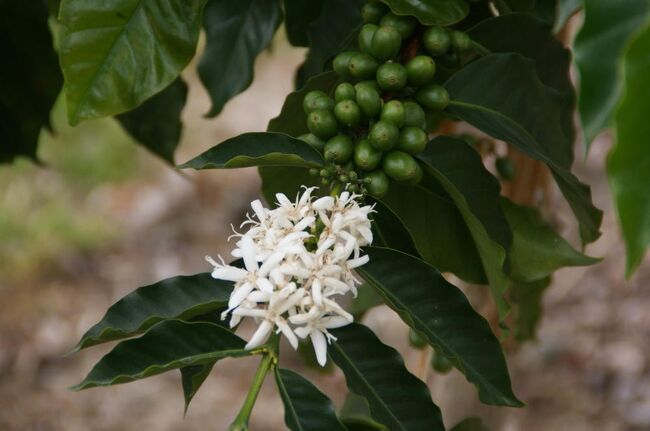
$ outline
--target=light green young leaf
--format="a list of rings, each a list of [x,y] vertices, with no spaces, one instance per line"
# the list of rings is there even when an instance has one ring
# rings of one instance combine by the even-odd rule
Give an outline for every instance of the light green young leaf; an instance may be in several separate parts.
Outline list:
[[[641,262],[650,244],[650,153],[648,145],[648,136],[650,136],[650,123],[647,118],[650,108],[650,99],[647,94],[650,84],[650,24],[632,43],[625,55],[624,68],[624,95],[616,114],[616,144],[610,154],[607,165],[607,170],[609,181],[627,249],[627,276],[631,275]]]
[[[65,81],[64,88],[66,97],[69,121],[73,126],[86,119],[115,115],[133,109],[172,83],[193,57],[198,39],[202,10],[206,0],[172,0],[164,2],[153,0],[62,0],[59,13],[59,20],[62,25],[60,61]]]

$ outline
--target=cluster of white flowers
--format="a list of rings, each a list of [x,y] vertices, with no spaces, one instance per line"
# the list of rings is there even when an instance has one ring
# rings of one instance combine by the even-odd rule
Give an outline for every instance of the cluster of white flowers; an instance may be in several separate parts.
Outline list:
[[[235,233],[237,247],[230,253],[237,258],[243,258],[245,269],[228,265],[220,258],[218,262],[208,256],[207,260],[214,266],[212,278],[235,282],[227,310],[222,315],[223,320],[230,314],[230,326],[234,327],[245,317],[252,317],[260,324],[245,348],[250,349],[263,344],[274,329],[285,336],[295,350],[299,339],[310,338],[319,364],[324,365],[327,359],[327,344],[334,338],[327,330],[344,326],[352,322],[354,317],[336,302],[336,297],[350,292],[356,297],[358,282],[351,270],[368,262],[368,255],[361,255],[360,247],[371,244],[373,238],[369,216],[373,207],[358,205],[358,196],[345,191],[336,197],[323,197],[316,199],[311,196],[315,188],[308,188],[293,202],[283,194],[277,194],[277,208],[271,210],[264,207],[258,199],[250,204],[255,214],[241,225],[250,227],[246,233]]]

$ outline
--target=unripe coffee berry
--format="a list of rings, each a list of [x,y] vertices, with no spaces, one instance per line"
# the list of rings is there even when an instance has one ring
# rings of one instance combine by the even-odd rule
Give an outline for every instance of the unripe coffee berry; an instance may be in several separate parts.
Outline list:
[[[307,119],[307,126],[311,133],[322,139],[328,139],[338,133],[338,124],[334,116],[330,111],[324,110],[316,110],[309,113]]]
[[[375,118],[380,112],[382,105],[382,101],[378,91],[369,85],[363,86],[358,86],[358,83],[356,87],[356,100],[358,105],[367,118]]]
[[[414,158],[410,155],[402,151],[394,150],[385,154],[382,163],[383,171],[391,178],[401,182],[406,182],[415,178],[416,178],[420,169]]]
[[[382,3],[378,1],[370,1],[363,6],[361,12],[362,17],[364,22],[377,24],[388,10],[388,7]]]
[[[377,121],[372,127],[369,134],[369,138],[370,142],[374,148],[380,151],[385,151],[395,147],[399,137],[399,129],[394,123],[386,121]]]
[[[342,164],[348,161],[352,155],[353,149],[354,147],[351,138],[345,135],[337,135],[327,141],[324,148],[324,157],[326,161]]]
[[[426,132],[422,129],[418,127],[407,126],[401,129],[397,147],[397,149],[408,153],[412,155],[416,155],[422,152],[426,147],[428,140]]]
[[[318,90],[314,90],[307,93],[303,99],[303,109],[306,114],[318,108],[314,108],[316,99],[323,97],[328,97],[326,93],[322,91]]]
[[[399,32],[394,27],[386,26],[381,26],[374,34],[372,40],[370,53],[376,58],[380,60],[388,60],[393,58],[398,54],[401,47],[401,37]]]
[[[447,52],[451,43],[450,34],[442,27],[434,26],[425,31],[422,38],[422,43],[425,49],[432,55],[441,55]]]
[[[369,182],[364,182],[369,193],[374,196],[380,198],[386,195],[389,189],[390,181],[386,174],[381,170],[376,170],[369,173],[363,178],[369,180]]]
[[[380,118],[383,121],[387,121],[391,122],[400,128],[404,125],[405,113],[403,105],[400,101],[396,100],[392,100],[385,103],[381,111]]]
[[[443,110],[449,103],[449,94],[445,88],[436,84],[429,84],[419,89],[414,96],[417,102],[425,108],[431,110]]]
[[[351,76],[356,79],[361,80],[372,79],[375,75],[379,64],[375,58],[366,53],[358,53],[351,57],[348,66],[348,70]]]
[[[464,32],[455,30],[450,32],[451,45],[454,50],[459,53],[465,52],[471,48],[471,38]]]
[[[407,81],[410,86],[418,87],[431,81],[435,74],[436,68],[434,60],[431,57],[423,55],[418,55],[409,61],[406,65],[407,77]]]
[[[354,85],[355,90],[357,90],[362,87],[367,86],[373,89],[378,92],[382,91],[373,76],[373,79],[369,80],[364,80],[359,82]]]
[[[339,102],[343,100],[355,100],[356,92],[354,86],[349,83],[345,82],[338,85],[335,90],[334,97],[336,102]]]
[[[361,119],[361,111],[359,107],[355,101],[351,100],[344,100],[337,103],[334,109],[334,115],[339,122],[341,124],[349,128],[353,128],[359,126]]]
[[[405,67],[398,63],[386,63],[377,68],[376,80],[381,88],[388,91],[396,91],[401,89],[406,85],[407,79],[407,73]]]
[[[417,103],[412,101],[407,101],[402,103],[404,109],[405,115],[404,126],[410,126],[424,128],[426,125],[426,118],[425,113],[421,106]]]
[[[297,138],[309,144],[320,151],[322,151],[324,147],[325,143],[324,141],[313,134],[311,133],[307,133],[309,134],[304,134]]]
[[[358,142],[356,146],[355,146],[353,158],[355,165],[364,170],[369,171],[376,169],[380,164],[382,156],[382,152],[373,147],[368,139],[365,139]]]
[[[390,26],[396,29],[399,33],[402,39],[406,39],[413,34],[418,24],[417,19],[411,16],[398,16],[391,12],[384,15],[381,21],[381,26]]]
[[[351,78],[349,70],[349,63],[352,57],[358,53],[351,51],[347,51],[339,54],[334,58],[333,63],[333,68],[336,73],[340,76],[345,79]]]
[[[379,27],[374,24],[364,24],[361,29],[358,36],[358,43],[359,49],[363,52],[368,53],[372,53],[371,47],[373,38],[375,34]]]

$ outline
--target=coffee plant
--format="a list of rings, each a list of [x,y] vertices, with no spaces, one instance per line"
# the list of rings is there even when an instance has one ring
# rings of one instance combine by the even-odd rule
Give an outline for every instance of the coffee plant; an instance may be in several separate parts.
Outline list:
[[[308,48],[306,59],[295,75],[296,87],[265,132],[250,132],[226,140],[183,164],[180,169],[229,169],[258,166],[265,203],[255,200],[246,221],[235,231],[231,259],[207,257],[206,273],[176,276],[135,290],[110,307],[103,318],[83,335],[74,351],[116,340],[117,344],[74,389],[120,384],[179,369],[186,408],[219,359],[259,355],[260,364],[231,430],[245,430],[264,378],[272,374],[285,407],[285,425],[292,430],[484,430],[477,419],[443,425],[444,414],[433,402],[426,384],[407,370],[399,352],[384,343],[361,321],[365,311],[382,303],[393,309],[410,329],[410,346],[433,351],[432,369],[443,373],[455,368],[473,384],[483,404],[520,408],[523,404],[513,392],[500,341],[512,338],[521,341],[532,338],[541,312],[541,296],[558,268],[597,263],[558,235],[536,207],[513,201],[506,192],[533,163],[545,167],[574,213],[583,247],[598,239],[602,213],[592,203],[590,188],[571,172],[578,137],[588,145],[603,129],[613,126],[616,143],[608,158],[607,172],[628,252],[628,275],[640,264],[650,240],[650,153],[645,146],[650,108],[650,6],[647,1],[513,0],[281,0],[36,0],[28,5],[3,0],[2,33],[13,65],[0,69],[0,162],[11,162],[20,155],[37,161],[37,142],[58,93],[63,90],[70,124],[112,115],[141,144],[171,164],[182,131],[181,115],[188,88],[180,75],[194,55],[202,27],[207,38],[197,72],[213,103],[206,116],[218,116],[228,101],[252,84],[254,58],[269,45],[282,24],[291,45]],[[282,366],[281,349],[306,349],[313,349],[312,367],[335,365],[343,372],[350,395],[341,411],[310,380]],[[477,313],[452,279],[488,287],[497,317],[491,323]],[[581,12],[585,21],[570,49],[568,17]],[[255,323],[256,330],[246,341],[236,332],[243,319]],[[579,75],[577,92],[570,76],[573,56]],[[576,130],[574,115],[577,107],[581,128]]]

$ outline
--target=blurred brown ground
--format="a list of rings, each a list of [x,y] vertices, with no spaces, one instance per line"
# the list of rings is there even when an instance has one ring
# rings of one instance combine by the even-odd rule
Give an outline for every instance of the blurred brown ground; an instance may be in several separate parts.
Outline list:
[[[77,383],[110,346],[102,346],[67,357],[62,356],[89,326],[99,319],[109,305],[132,289],[171,276],[209,270],[202,256],[226,252],[230,224],[240,221],[250,201],[258,195],[259,182],[253,169],[179,174],[134,145],[109,120],[93,122],[73,131],[64,126],[60,106],[56,119],[61,134],[54,140],[46,136],[40,154],[51,167],[41,170],[27,164],[0,168],[0,417],[1,431],[154,430],[223,430],[236,415],[258,361],[254,358],[221,361],[192,403],[185,419],[179,373],[173,372],[136,383],[75,393],[65,387]],[[598,266],[560,270],[544,300],[545,313],[537,341],[510,350],[508,358],[516,394],[529,405],[523,410],[477,407],[474,391],[456,371],[445,376],[429,373],[434,400],[442,407],[448,425],[479,412],[496,430],[529,431],[567,430],[638,431],[650,429],[650,271],[649,258],[629,283],[624,281],[624,250],[613,214],[603,167],[610,140],[605,136],[594,144],[585,163],[577,156],[576,172],[592,186],[596,204],[605,210],[602,238],[587,249],[590,254],[606,258]],[[278,113],[284,98],[292,87],[292,71],[303,58],[304,51],[288,49],[281,40],[258,60],[255,85],[228,104],[216,121],[201,118],[210,106],[207,96],[193,74],[186,76],[191,84],[189,104],[184,113],[185,131],[177,161],[183,161],[226,138],[245,131],[263,131],[268,120]],[[406,345],[407,330],[392,312],[382,307],[373,311],[366,320],[386,342],[401,349],[410,368],[416,373],[421,356]],[[251,430],[284,430],[282,405],[269,378],[254,411]],[[324,374],[303,367],[298,357],[285,347],[282,359],[308,376],[340,406],[346,387],[339,372]],[[555,199],[552,217],[567,238],[576,239],[575,225],[562,199]],[[109,173],[95,172],[94,162],[108,165]],[[63,173],[71,165],[75,175]],[[109,156],[119,150],[120,157]]]

